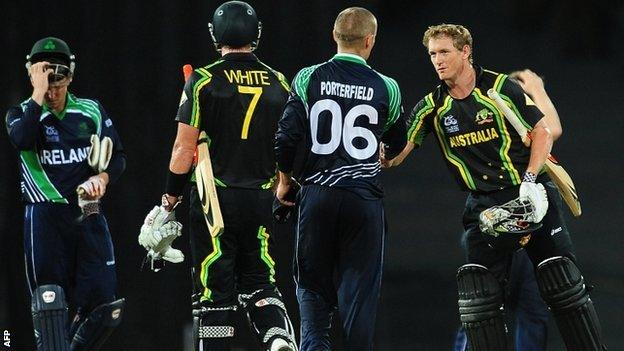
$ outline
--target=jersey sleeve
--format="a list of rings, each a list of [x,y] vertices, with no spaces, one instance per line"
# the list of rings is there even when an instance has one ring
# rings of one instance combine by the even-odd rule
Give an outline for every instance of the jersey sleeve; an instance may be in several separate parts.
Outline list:
[[[111,118],[109,117],[104,108],[99,102],[97,102],[102,118],[101,137],[110,137],[113,142],[113,150],[109,164],[105,171],[109,176],[109,182],[112,184],[117,180],[126,168],[126,155],[120,138],[114,126]]]
[[[431,120],[430,116],[433,116],[435,108],[435,103],[433,99],[433,94],[430,93],[418,102],[408,115],[406,123],[407,131],[407,140],[417,146],[421,145],[427,135],[431,132],[432,128],[431,123],[426,121]]]
[[[177,114],[175,120],[179,122],[187,124],[196,128],[199,128],[202,118],[202,111],[199,101],[201,92],[210,82],[212,78],[212,74],[202,67],[194,71],[185,84],[180,100]]]
[[[306,127],[306,120],[307,112],[303,101],[299,95],[297,95],[293,85],[293,89],[286,104],[281,118],[278,123],[278,130],[276,134],[275,145],[275,152],[278,170],[287,173],[292,171],[295,158],[297,151],[297,147],[305,135]]]
[[[518,117],[523,125],[530,131],[542,119],[544,115],[535,104],[532,100],[523,90],[518,83],[510,79],[506,75],[502,75],[500,83],[494,86],[503,100],[507,102]]]
[[[397,82],[393,79],[382,75],[383,80],[387,87],[389,96],[388,109],[388,118],[384,127],[384,131],[386,131],[392,127],[402,114],[403,111],[401,103],[401,95],[399,87]]]
[[[30,99],[19,106],[15,106],[9,109],[5,119],[7,132],[12,143],[20,150],[27,150],[31,149],[36,145],[37,135],[39,128],[39,121],[42,111],[42,106],[38,105],[34,100]]]

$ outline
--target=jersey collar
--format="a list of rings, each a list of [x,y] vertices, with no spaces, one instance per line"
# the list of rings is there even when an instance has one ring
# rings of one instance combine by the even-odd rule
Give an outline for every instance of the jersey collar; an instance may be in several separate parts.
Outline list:
[[[480,86],[483,75],[483,68],[480,66],[476,64],[472,64],[473,67],[475,71],[475,88],[481,87]],[[450,95],[448,91],[448,87],[445,83],[444,80],[439,80],[440,83],[439,86],[443,92]]]
[[[365,59],[360,56],[354,54],[346,53],[338,53],[332,57],[333,60],[338,60],[351,62],[364,65],[365,66],[370,67],[367,63]]]
[[[66,95],[65,108],[60,112],[58,114],[56,113],[48,107],[47,103],[44,102],[42,109],[43,112],[48,112],[52,115],[56,116],[59,120],[63,119],[66,113],[67,109],[75,104],[75,96],[73,95],[68,91]]]
[[[253,53],[249,52],[232,52],[227,54],[226,54],[221,58],[222,60],[231,61],[258,61],[258,58]]]

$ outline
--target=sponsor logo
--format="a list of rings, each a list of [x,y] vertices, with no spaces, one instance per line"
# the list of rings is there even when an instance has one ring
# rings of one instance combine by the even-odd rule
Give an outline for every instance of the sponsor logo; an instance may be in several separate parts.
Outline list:
[[[81,148],[65,150],[60,149],[46,150],[41,150],[39,153],[39,159],[42,164],[57,165],[66,164],[79,163],[86,159],[88,155],[90,147],[83,147]]]
[[[54,126],[45,126],[44,124],[46,139],[47,142],[59,142],[60,138],[58,132]]]
[[[556,228],[551,230],[551,231],[550,235],[552,236],[562,231],[562,227],[558,227]]]
[[[118,319],[120,317],[121,313],[121,309],[118,308],[118,309],[113,310],[111,314],[111,318],[114,320]]]
[[[475,118],[475,124],[476,122],[479,126],[480,125],[493,122],[493,112],[489,111],[488,109],[484,108],[478,112]]]
[[[44,291],[42,294],[42,298],[45,303],[51,303],[55,301],[56,296],[54,291]]]
[[[491,140],[499,138],[499,136],[495,128],[488,128],[490,129],[481,130],[474,132],[467,133],[455,136],[451,136],[449,139],[450,148],[469,146],[482,143],[487,142]]]
[[[444,125],[447,132],[447,133],[451,133],[458,132],[459,130],[458,122],[456,118],[452,115],[449,115],[444,117],[443,122]]]

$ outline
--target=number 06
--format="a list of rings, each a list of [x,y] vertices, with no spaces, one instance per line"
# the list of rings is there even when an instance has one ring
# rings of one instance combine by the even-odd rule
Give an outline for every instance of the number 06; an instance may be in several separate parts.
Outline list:
[[[378,123],[378,111],[371,106],[365,104],[357,105],[350,109],[344,119],[344,126],[342,119],[342,110],[338,103],[330,99],[324,99],[316,102],[312,107],[309,114],[310,118],[312,145],[312,152],[323,155],[330,154],[334,152],[342,142],[347,153],[354,158],[361,160],[367,159],[377,152],[377,140],[373,132],[366,128],[362,127],[357,127],[354,125],[357,118],[361,116],[367,117],[369,123],[374,125]],[[323,111],[328,111],[331,116],[331,139],[326,143],[320,143],[318,140],[318,127],[320,115]],[[360,137],[366,140],[367,144],[366,147],[360,149],[353,145],[353,141],[356,137]]]

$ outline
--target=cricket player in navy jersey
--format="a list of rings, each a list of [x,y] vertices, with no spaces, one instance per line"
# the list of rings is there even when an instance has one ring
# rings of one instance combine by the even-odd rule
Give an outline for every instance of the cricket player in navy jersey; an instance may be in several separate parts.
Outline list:
[[[273,237],[271,208],[274,196],[271,190],[276,174],[273,143],[278,121],[288,96],[289,85],[282,74],[263,63],[253,53],[259,42],[261,25],[254,9],[247,3],[240,1],[228,1],[217,8],[209,25],[215,46],[221,57],[211,64],[195,69],[186,83],[176,118],[178,129],[172,152],[165,192],[161,206],[157,206],[149,213],[141,230],[139,241],[147,250],[157,250],[164,260],[175,263],[184,260],[184,254],[168,245],[180,234],[181,225],[173,219],[174,210],[189,180],[200,131],[205,131],[209,139],[209,150],[218,200],[224,223],[223,232],[212,235],[207,225],[198,191],[202,179],[196,179],[195,185],[191,187],[189,223],[193,266],[192,270],[194,293],[192,297],[194,324],[195,351],[230,351],[233,338],[241,331],[235,329],[235,313],[240,308],[244,311],[250,326],[258,341],[258,349],[270,351],[295,351],[297,348],[293,329],[275,279],[275,263],[272,257]]]
[[[406,142],[399,87],[394,79],[385,76],[372,69],[366,62],[374,45],[378,22],[373,14],[364,8],[352,7],[341,12],[334,22],[333,37],[337,44],[337,54],[327,62],[302,69],[293,80],[291,94],[279,124],[275,148],[279,172],[279,181],[276,196],[285,205],[295,205],[286,199],[293,184],[291,176],[295,155],[300,142],[306,154],[301,177],[302,187],[298,195],[298,212],[296,260],[295,275],[301,320],[301,351],[331,350],[329,335],[332,316],[336,309],[340,314],[346,350],[372,350],[382,274],[385,230],[386,226],[382,202],[383,192],[378,177],[380,170],[379,153],[380,141],[387,145],[386,154],[391,156],[400,153]]]
[[[423,44],[441,81],[439,86],[417,103],[408,119],[408,144],[396,158],[381,159],[386,167],[396,166],[431,133],[435,134],[449,169],[462,189],[468,192],[463,218],[465,234],[467,263],[459,268],[457,274],[459,315],[467,334],[470,350],[495,351],[508,349],[504,312],[505,300],[504,295],[512,253],[523,247],[534,266],[537,284],[542,298],[552,313],[568,350],[597,351],[606,349],[602,340],[600,323],[583,276],[580,271],[562,211],[562,199],[557,188],[543,169],[554,139],[562,133],[552,102],[542,96],[534,102],[510,76],[485,69],[472,62],[472,35],[464,26],[452,24],[430,26],[423,36]],[[530,148],[526,146],[487,93],[489,89],[495,90],[530,132]]]
[[[120,139],[102,105],[96,100],[79,98],[67,91],[72,80],[75,66],[74,57],[65,41],[52,37],[47,37],[36,42],[27,58],[26,65],[33,89],[32,96],[17,106],[10,108],[6,116],[6,126],[11,141],[20,153],[21,189],[25,203],[24,232],[24,243],[27,280],[32,296],[32,313],[37,350],[97,350],[120,322],[125,300],[116,298],[116,284],[115,261],[110,232],[98,201],[106,194],[107,186],[117,180],[125,168],[125,157]],[[68,322],[68,305],[77,311],[72,323]]]

